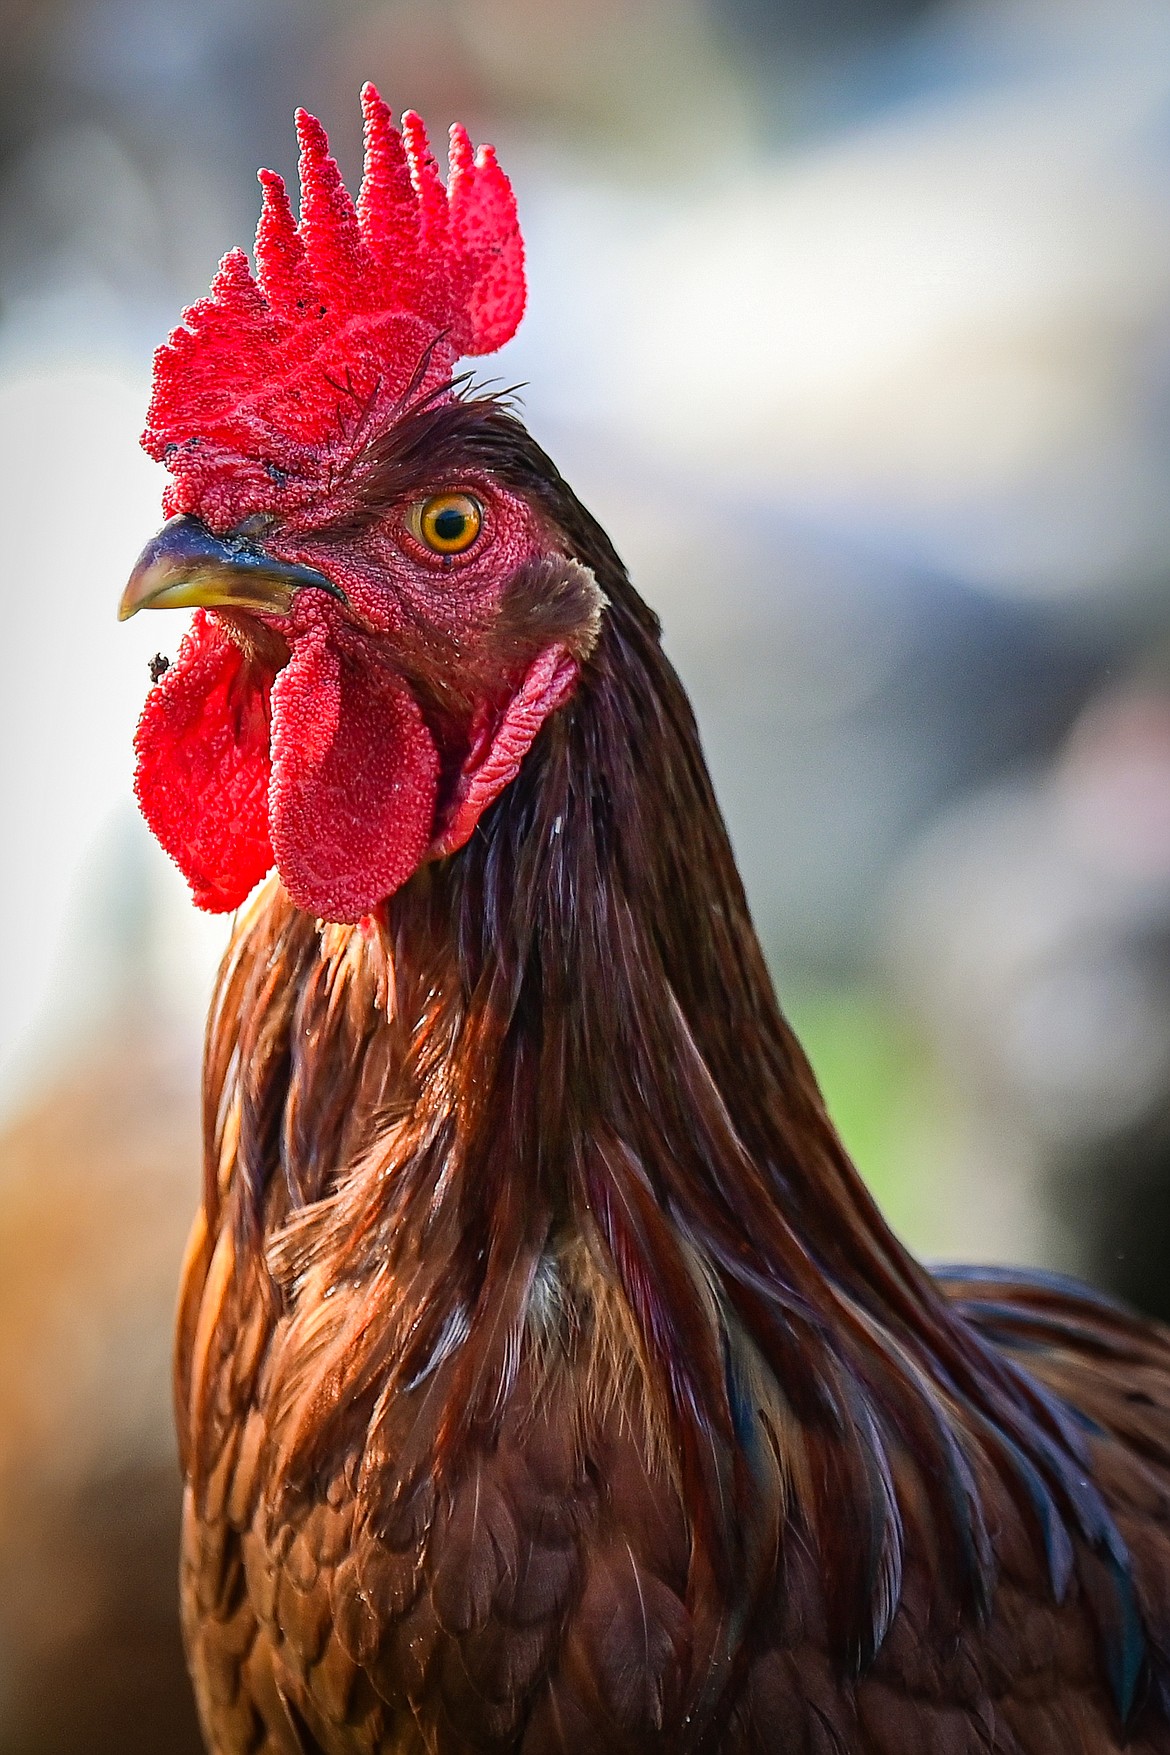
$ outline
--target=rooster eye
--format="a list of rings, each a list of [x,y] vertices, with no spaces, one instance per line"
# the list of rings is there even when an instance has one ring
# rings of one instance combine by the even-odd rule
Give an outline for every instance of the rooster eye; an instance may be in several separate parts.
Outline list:
[[[479,502],[469,494],[461,492],[447,492],[429,497],[411,509],[408,521],[411,530],[426,547],[441,555],[453,555],[466,551],[478,537],[483,523],[483,511]]]

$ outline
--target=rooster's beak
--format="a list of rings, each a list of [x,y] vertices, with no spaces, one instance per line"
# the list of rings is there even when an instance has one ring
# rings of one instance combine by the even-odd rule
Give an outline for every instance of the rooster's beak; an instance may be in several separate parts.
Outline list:
[[[118,618],[125,621],[140,609],[216,607],[284,614],[290,610],[296,590],[313,585],[344,603],[348,601],[340,588],[318,571],[274,558],[245,537],[216,537],[196,518],[184,515],[171,518],[142,550],[120,600]]]

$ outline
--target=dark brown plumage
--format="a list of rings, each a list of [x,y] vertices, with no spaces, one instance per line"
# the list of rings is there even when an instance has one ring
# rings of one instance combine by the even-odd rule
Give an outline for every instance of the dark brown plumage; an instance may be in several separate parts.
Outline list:
[[[315,923],[271,881],[238,924],[210,1017],[205,1077],[206,1187],[184,1274],[177,1358],[177,1407],[187,1486],[181,1587],[188,1644],[205,1731],[215,1751],[719,1751],[807,1755],[1056,1755],[1170,1751],[1170,1340],[1089,1291],[1041,1276],[924,1271],[887,1230],[835,1137],[806,1060],[778,1011],[682,690],[611,546],[516,420],[493,403],[453,402],[400,421],[379,452],[378,495],[474,467],[525,500],[566,558],[563,567],[513,580],[501,628],[543,613],[566,635],[601,621],[579,683],[460,852],[423,866],[369,921],[354,927]],[[419,643],[413,683],[438,709],[436,650]]]

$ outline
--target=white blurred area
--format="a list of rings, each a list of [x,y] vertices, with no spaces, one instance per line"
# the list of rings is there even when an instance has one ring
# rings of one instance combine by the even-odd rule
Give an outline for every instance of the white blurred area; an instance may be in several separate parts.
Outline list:
[[[0,1032],[0,1106],[9,1111],[55,1071],[61,1052],[76,1050],[123,1000],[126,983],[144,978],[158,983],[158,998],[178,1008],[184,1028],[206,1000],[207,977],[226,935],[223,923],[199,922],[184,901],[180,882],[139,825],[133,810],[131,738],[151,656],[163,632],[145,620],[120,627],[113,616],[129,560],[157,521],[162,471],[137,447],[146,381],[126,371],[60,359],[23,362],[0,377],[0,575],[5,581],[6,638],[0,648],[0,711],[6,757],[0,770],[0,812],[9,829],[2,876],[6,934]]]
[[[1169,182],[1153,151],[1170,95],[1170,12],[1161,6],[1161,55],[1125,31],[1146,7],[1076,5],[1048,9],[1050,65],[943,97],[933,91],[793,157],[725,171],[727,185],[664,217],[621,259],[610,257],[614,308],[655,310],[646,333],[629,326],[602,344],[615,366],[609,406],[597,412],[659,462],[687,472],[694,487],[726,498],[765,494],[791,518],[900,564],[911,562],[979,586],[1030,597],[1132,592],[1162,579],[1170,519],[1157,402],[1145,380],[1160,367],[1170,286]],[[1008,19],[983,19],[988,36]]]
[[[200,918],[132,810],[129,743],[151,653],[176,649],[176,619],[113,620],[122,579],[156,522],[161,473],[137,449],[152,345],[255,217],[254,162],[291,169],[291,103],[303,99],[324,114],[348,172],[356,172],[356,86],[371,72],[394,104],[416,103],[439,129],[454,112],[495,137],[520,193],[530,252],[532,311],[491,375],[523,388],[526,417],[619,543],[690,685],[761,928],[786,993],[873,993],[985,1139],[972,1172],[931,1121],[932,1178],[976,1190],[929,1224],[898,1196],[915,1241],[1069,1257],[1040,1192],[1056,1148],[1046,1105],[1007,1125],[996,1079],[1079,1087],[1069,1116],[1101,1117],[1111,1054],[1153,1107],[1170,1086],[1163,1017],[1152,1001],[1115,1030],[1128,968],[1104,955],[1103,988],[1034,989],[1023,1011],[1007,1009],[994,977],[1033,930],[1095,942],[1107,881],[1084,872],[1078,913],[1021,800],[1057,786],[1048,764],[1110,677],[1142,661],[1162,689],[1170,493],[1170,8],[1153,0],[908,0],[871,33],[784,30],[784,7],[604,0],[551,12],[530,0],[336,6],[327,30],[311,6],[267,0],[239,9],[77,0],[44,10],[33,45],[54,97],[9,155],[0,330],[3,792],[7,847],[0,898],[9,928],[0,1011],[0,1109],[11,1115],[130,1000],[194,1045],[227,922]],[[978,1183],[999,1154],[1014,1191],[1007,1219],[979,1220]],[[1147,880],[1156,913],[1170,872]]]

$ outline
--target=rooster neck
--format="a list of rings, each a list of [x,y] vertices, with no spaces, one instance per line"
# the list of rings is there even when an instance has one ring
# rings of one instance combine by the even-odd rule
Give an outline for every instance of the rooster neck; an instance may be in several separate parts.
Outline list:
[[[573,702],[547,723],[519,774],[460,853],[424,869],[363,928],[318,927],[272,887],[241,926],[225,965],[209,1027],[206,1075],[208,1232],[234,1235],[241,1308],[268,1299],[283,1340],[266,1368],[303,1411],[276,1455],[288,1483],[326,1473],[356,1440],[382,1459],[376,1492],[387,1492],[381,1421],[421,1396],[427,1431],[411,1440],[412,1467],[452,1473],[491,1442],[500,1412],[573,1301],[578,1327],[616,1310],[615,1332],[642,1373],[699,1554],[724,1582],[775,1563],[778,1524],[787,1518],[821,1556],[829,1630],[850,1664],[873,1655],[896,1609],[910,1532],[929,1524],[932,1573],[944,1602],[980,1613],[995,1583],[990,1504],[1004,1485],[1030,1518],[1058,1589],[1068,1560],[1067,1519],[1109,1541],[1104,1508],[1085,1499],[1085,1454],[1069,1416],[964,1318],[886,1228],[829,1125],[810,1067],[778,1010],[683,692],[659,646],[656,625],[615,564],[584,550],[608,598],[603,630]]]

